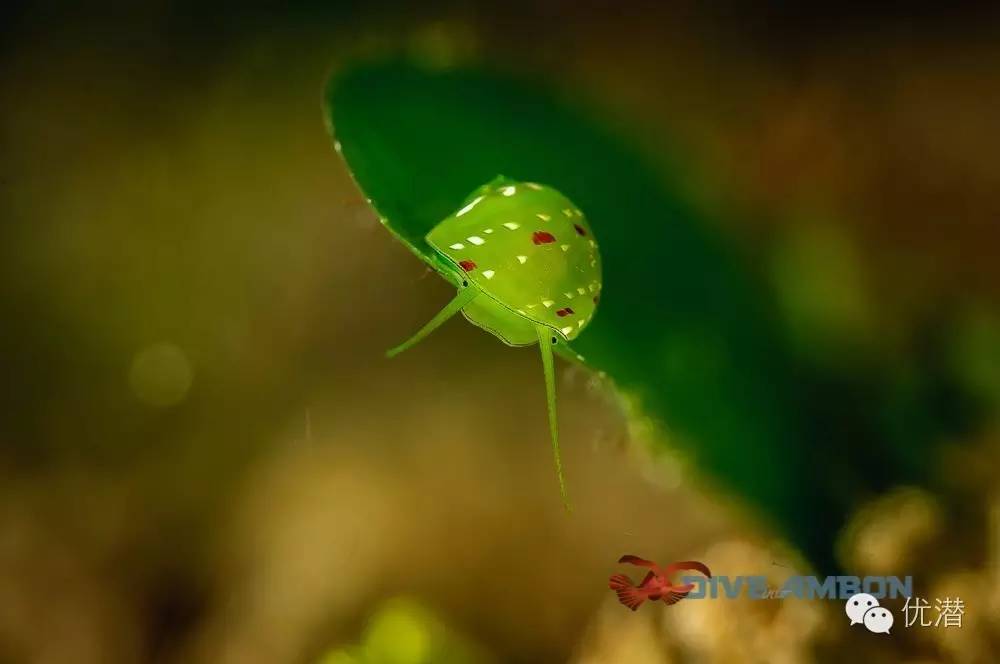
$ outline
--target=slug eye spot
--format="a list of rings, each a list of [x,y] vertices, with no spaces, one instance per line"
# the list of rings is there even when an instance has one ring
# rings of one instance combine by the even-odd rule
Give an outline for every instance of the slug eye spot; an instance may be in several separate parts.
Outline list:
[[[555,242],[556,238],[550,233],[543,231],[535,231],[532,236],[532,240],[535,245],[539,245],[551,243]]]
[[[583,227],[578,224],[574,224],[574,228],[578,235],[582,237],[587,235],[586,231]]]
[[[473,270],[477,267],[476,263],[470,260],[463,260],[459,262],[459,266],[466,272],[469,272]]]
[[[557,344],[557,339],[554,335],[551,339],[551,343],[554,345]]]
[[[462,282],[462,286],[464,287],[468,287],[468,282],[467,280],[463,280]]]

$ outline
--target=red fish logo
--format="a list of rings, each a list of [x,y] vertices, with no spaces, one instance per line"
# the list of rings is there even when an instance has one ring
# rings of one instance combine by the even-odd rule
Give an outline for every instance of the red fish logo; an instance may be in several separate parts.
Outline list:
[[[710,569],[701,562],[693,561],[674,562],[662,569],[656,563],[630,555],[623,555],[618,562],[624,564],[630,564],[651,569],[637,586],[626,574],[612,575],[609,580],[609,588],[615,591],[620,602],[634,612],[645,600],[656,601],[661,599],[667,604],[675,604],[688,595],[695,584],[673,584],[669,577],[681,570],[697,571],[711,579]]]

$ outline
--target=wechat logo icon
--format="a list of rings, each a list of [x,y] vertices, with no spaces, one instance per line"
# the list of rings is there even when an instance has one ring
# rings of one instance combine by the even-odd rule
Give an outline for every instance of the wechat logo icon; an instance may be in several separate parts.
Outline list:
[[[880,606],[878,600],[872,595],[865,593],[858,593],[846,601],[845,612],[851,621],[851,625],[862,624],[871,632],[889,634],[894,621],[892,612]]]

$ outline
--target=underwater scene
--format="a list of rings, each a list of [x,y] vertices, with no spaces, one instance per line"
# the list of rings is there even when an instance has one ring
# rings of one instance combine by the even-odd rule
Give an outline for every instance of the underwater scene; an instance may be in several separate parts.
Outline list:
[[[634,664],[985,663],[1000,659],[1000,51],[1000,11],[986,6],[672,2],[668,3],[487,2],[81,3],[57,1],[6,4],[0,18],[0,664]]]

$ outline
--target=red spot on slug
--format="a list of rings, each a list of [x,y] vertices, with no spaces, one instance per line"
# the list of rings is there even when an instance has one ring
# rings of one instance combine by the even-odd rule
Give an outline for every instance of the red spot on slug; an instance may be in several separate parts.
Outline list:
[[[543,231],[535,231],[532,236],[532,240],[535,245],[538,245],[552,243],[556,241],[556,238],[551,234],[547,232]]]
[[[566,307],[556,311],[557,316],[562,317],[569,315],[571,315],[575,313],[572,308]]]
[[[459,266],[466,272],[469,272],[473,270],[477,267],[476,263],[470,260],[463,260],[459,262]]]
[[[581,226],[578,224],[574,224],[574,227],[578,235],[582,236],[586,236],[587,234],[586,230]]]

